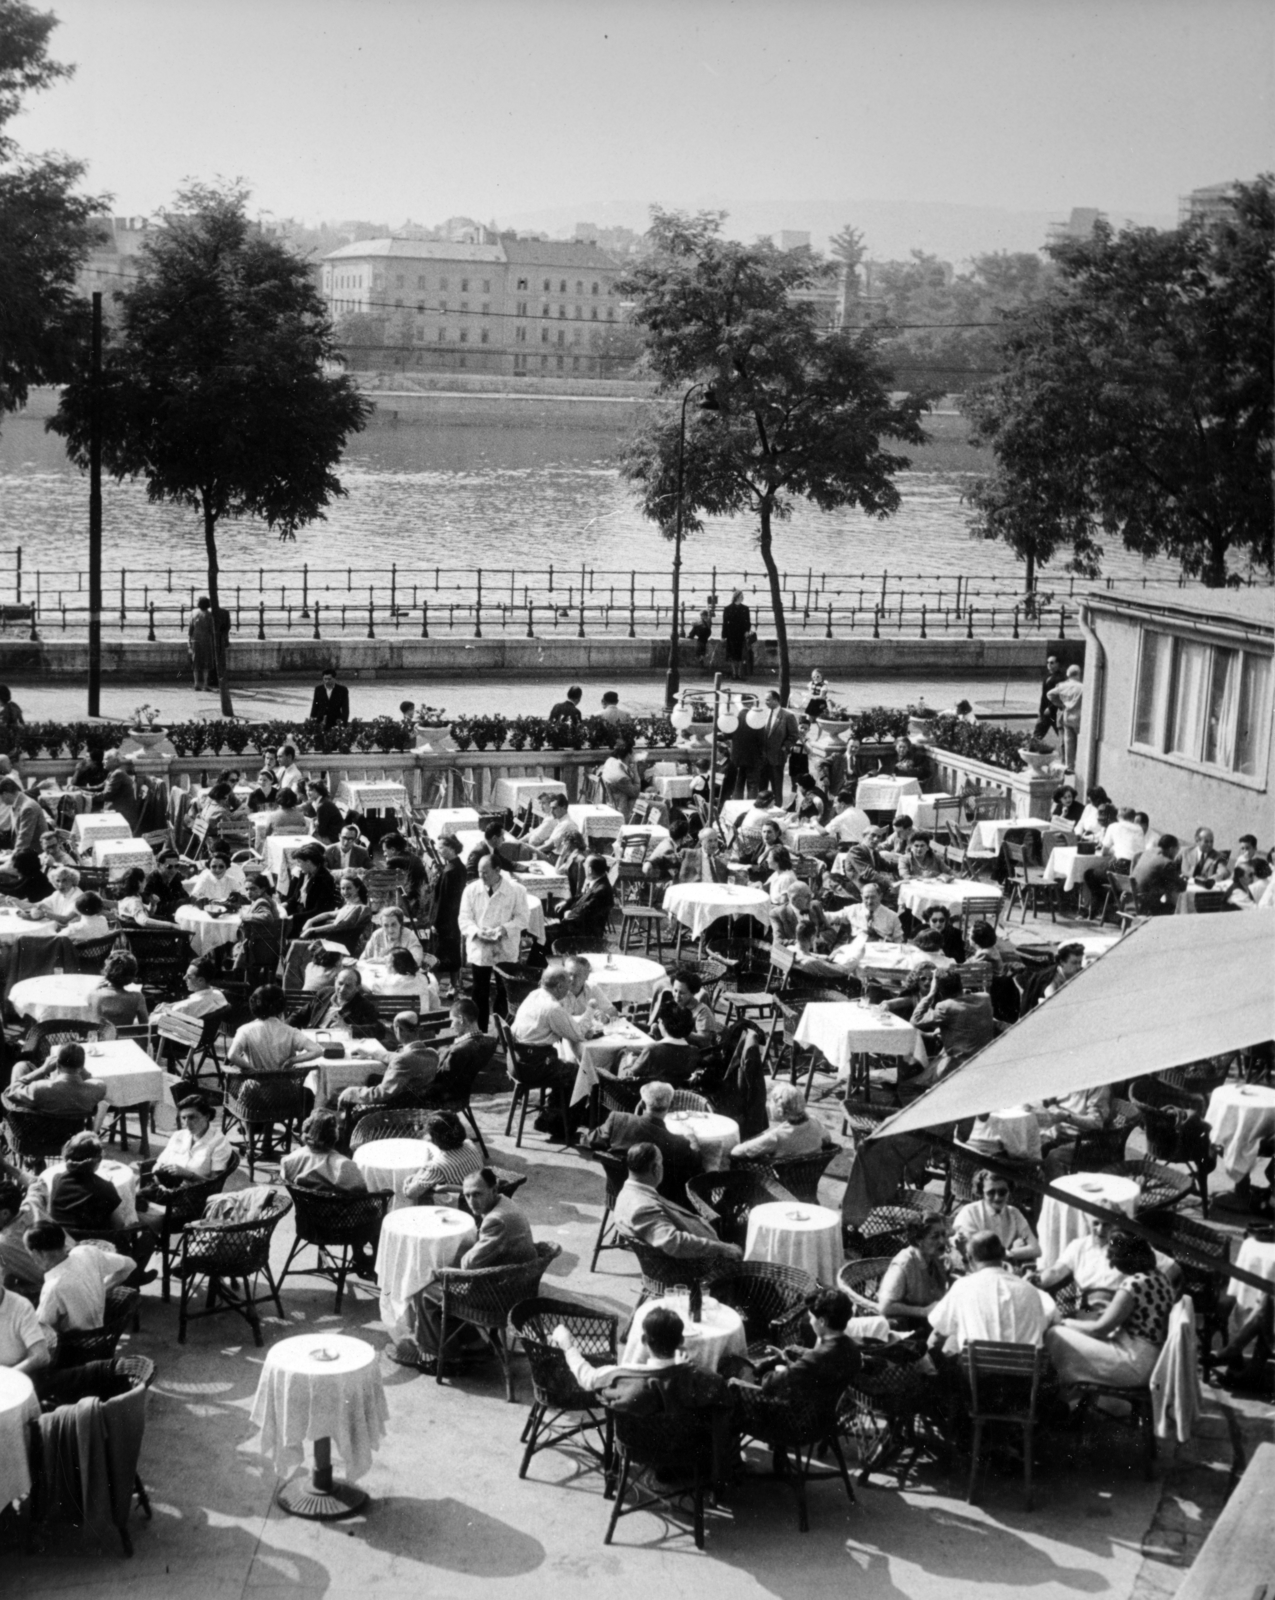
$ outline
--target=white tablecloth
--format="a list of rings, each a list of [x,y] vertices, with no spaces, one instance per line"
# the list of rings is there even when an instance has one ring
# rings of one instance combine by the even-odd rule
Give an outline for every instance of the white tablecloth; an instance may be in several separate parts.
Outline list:
[[[317,842],[310,834],[283,834],[269,836],[261,847],[264,866],[268,875],[273,876],[280,893],[286,891],[291,872],[291,858],[295,851],[305,845]]]
[[[1009,819],[982,820],[972,828],[967,854],[971,858],[993,859],[999,856],[1005,836],[1010,830],[1033,829],[1043,832],[1052,828],[1048,819],[1014,817]]]
[[[436,808],[430,811],[425,820],[425,831],[430,838],[436,841],[461,829],[478,829],[481,817],[476,809],[468,807],[459,808]]]
[[[736,1121],[720,1113],[674,1111],[669,1113],[667,1123],[670,1131],[682,1136],[694,1135],[702,1154],[704,1171],[724,1170],[729,1166],[730,1153],[740,1141],[739,1127]]]
[[[95,839],[91,846],[95,866],[106,869],[110,878],[122,876],[134,867],[140,867],[148,873],[154,870],[155,860],[152,848],[144,839],[122,838]]]
[[[1045,882],[1060,882],[1065,890],[1075,889],[1082,883],[1085,872],[1102,858],[1096,853],[1081,853],[1077,846],[1061,846],[1052,848],[1043,870],[1042,877]]]
[[[234,943],[239,936],[242,918],[236,913],[224,913],[213,917],[205,910],[191,905],[184,905],[175,910],[174,921],[189,933],[195,953],[201,957],[221,946]]]
[[[823,1285],[835,1285],[843,1260],[840,1214],[827,1208],[783,1200],[758,1206],[749,1213],[745,1259],[801,1268]]]
[[[404,1207],[387,1215],[382,1226],[375,1265],[380,1289],[380,1318],[393,1338],[408,1338],[414,1331],[409,1309],[412,1296],[432,1282],[438,1270],[452,1266],[478,1236],[474,1219],[458,1209],[428,1205]]]
[[[570,894],[569,881],[565,873],[557,873],[548,862],[529,861],[519,864],[514,874],[515,879],[529,894],[542,902],[551,898],[567,899]]]
[[[614,1073],[619,1058],[628,1051],[648,1047],[655,1042],[653,1038],[629,1022],[620,1020],[610,1024],[604,1033],[581,1044],[574,1054],[570,1042],[561,1041],[560,1052],[564,1060],[577,1060],[578,1068],[571,1098],[573,1103],[586,1098],[598,1081],[597,1068]]]
[[[1093,1232],[1093,1219],[1085,1212],[1046,1196],[1043,1201],[1037,1230],[1041,1249],[1039,1268],[1044,1270],[1054,1265],[1062,1251],[1073,1240]],[[1080,1196],[1093,1204],[1119,1210],[1132,1218],[1140,1190],[1136,1181],[1118,1175],[1094,1173],[1066,1174],[1053,1180],[1054,1187]]]
[[[824,828],[790,824],[780,829],[784,844],[794,856],[827,857],[836,853],[841,847],[840,842]]]
[[[30,1492],[31,1484],[27,1450],[27,1424],[39,1418],[40,1410],[31,1379],[27,1375],[8,1368],[0,1367],[0,1510],[16,1500],[23,1499]]]
[[[305,1086],[314,1094],[316,1109],[324,1106],[346,1088],[365,1086],[372,1073],[383,1075],[386,1064],[373,1058],[344,1055],[339,1058],[321,1059],[305,1079]],[[368,1178],[368,1188],[378,1187]]]
[[[584,836],[586,840],[615,839],[624,825],[624,818],[618,810],[605,805],[577,804],[568,807],[568,815],[576,827]]]
[[[645,1318],[656,1308],[671,1310],[682,1319],[684,1331],[683,1350],[688,1361],[703,1371],[716,1372],[723,1358],[730,1354],[742,1358],[747,1356],[747,1340],[742,1319],[734,1308],[724,1305],[707,1295],[703,1296],[700,1321],[690,1321],[688,1295],[672,1294],[644,1303],[636,1310],[619,1360],[625,1367],[644,1364],[649,1355],[642,1343],[642,1330]]]
[[[405,787],[401,784],[390,781],[357,780],[341,782],[334,797],[340,806],[360,812],[383,810],[406,812],[409,808],[409,798]]]
[[[874,1054],[915,1059],[923,1065],[928,1060],[919,1031],[902,1019],[857,1002],[809,1002],[804,1009],[795,1034],[797,1044],[817,1047],[842,1078],[849,1074],[852,1055]]]
[[[327,1436],[347,1478],[355,1481],[369,1472],[374,1452],[383,1440],[388,1414],[376,1348],[363,1340],[331,1332],[317,1331],[284,1339],[267,1350],[252,1408],[250,1423],[261,1432],[256,1448],[271,1459],[280,1477],[290,1473],[305,1460],[304,1446]]]
[[[954,964],[951,959],[940,952],[925,952],[910,944],[894,944],[883,941],[874,941],[867,945],[858,969],[860,977],[866,973],[907,974],[928,963],[941,970]]]
[[[132,831],[127,821],[122,815],[112,812],[82,813],[73,820],[72,836],[75,849],[82,854],[94,841],[107,839],[128,839],[132,837]]]
[[[1222,1146],[1222,1159],[1228,1174],[1236,1180],[1250,1173],[1257,1159],[1259,1142],[1275,1133],[1275,1089],[1252,1085],[1225,1084],[1213,1090],[1205,1116],[1212,1132],[1212,1143]]]
[[[660,776],[654,778],[651,785],[657,795],[667,801],[689,799],[693,794],[694,777],[688,775]]]
[[[906,909],[919,919],[936,906],[949,910],[955,919],[966,901],[996,899],[1000,894],[999,885],[966,880],[946,883],[938,879],[904,881],[899,888],[898,901],[900,910]]]
[[[92,1021],[88,996],[103,985],[99,974],[49,974],[23,980],[12,987],[9,998],[17,1014],[34,1022],[57,1020]],[[132,984],[127,986],[131,993],[141,993],[140,985]]]
[[[1233,1264],[1255,1275],[1275,1283],[1275,1242],[1265,1242],[1250,1238],[1243,1238]],[[1236,1313],[1246,1313],[1257,1309],[1267,1298],[1262,1292],[1233,1278],[1228,1285],[1228,1291],[1235,1301]]]
[[[896,814],[910,817],[918,829],[932,832],[937,826],[937,816],[934,805],[936,801],[955,798],[946,792],[937,792],[900,797]]]
[[[172,1079],[159,1067],[136,1041],[131,1039],[115,1039],[86,1046],[86,1066],[92,1078],[105,1084],[107,1089],[105,1104],[114,1107],[124,1107],[147,1103],[175,1108],[171,1087]]]
[[[657,842],[670,836],[667,828],[659,824],[625,824],[617,838],[615,850],[621,860],[635,860],[639,859],[639,844],[642,860],[649,854]]]
[[[546,779],[520,779],[502,778],[494,785],[493,796],[494,807],[507,809],[516,813],[529,802],[539,813],[545,813],[544,797],[553,794],[566,794],[566,787],[560,780]]]
[[[702,937],[713,923],[722,917],[748,915],[766,927],[769,920],[769,895],[763,890],[728,884],[706,883],[671,884],[666,890],[663,899],[663,908],[666,914],[684,926],[696,937]]]
[[[860,779],[856,793],[855,805],[862,810],[891,810],[897,814],[900,801],[909,796],[922,796],[919,780],[909,777],[899,779],[890,777]]]
[[[438,1148],[427,1140],[416,1138],[388,1138],[363,1144],[354,1153],[353,1159],[362,1171],[369,1190],[393,1190],[395,1197],[391,1209],[397,1209],[409,1203],[403,1197],[404,1186],[410,1177],[439,1156]]]
[[[19,937],[53,937],[62,931],[55,923],[48,921],[31,921],[19,916],[12,909],[0,908],[0,944],[10,944]]]
[[[606,956],[600,954],[588,956],[591,969],[590,984],[614,1005],[650,1001],[659,992],[668,986],[668,977],[663,965],[647,958],[624,953],[612,953]]]

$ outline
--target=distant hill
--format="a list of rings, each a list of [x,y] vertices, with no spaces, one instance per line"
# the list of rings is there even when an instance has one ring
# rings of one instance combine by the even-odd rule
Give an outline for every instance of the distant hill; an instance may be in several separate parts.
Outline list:
[[[1022,211],[944,203],[856,199],[748,201],[702,197],[682,204],[682,210],[721,209],[728,211],[727,233],[744,241],[785,229],[810,232],[813,248],[825,251],[829,237],[848,223],[863,231],[868,254],[877,259],[904,259],[913,248],[931,253],[957,265],[977,254],[996,250],[1029,251],[1042,247],[1049,222],[1064,219],[1065,211]],[[583,201],[576,206],[500,216],[501,226],[568,237],[580,221],[645,230],[650,216],[646,201]],[[1144,214],[1128,216],[1112,210],[1111,219],[1118,227],[1128,222],[1161,227],[1174,226],[1175,216]],[[1077,195],[1076,205],[1101,204],[1101,197]],[[660,202],[671,207],[678,202],[669,196]]]

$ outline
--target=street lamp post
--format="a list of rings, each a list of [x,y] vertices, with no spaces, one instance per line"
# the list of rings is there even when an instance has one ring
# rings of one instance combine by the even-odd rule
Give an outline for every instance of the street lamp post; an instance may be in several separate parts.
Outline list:
[[[706,411],[715,411],[719,409],[713,390],[700,381],[687,388],[681,404],[676,481],[676,511],[674,553],[672,576],[672,617],[670,635],[670,657],[666,679],[665,711],[672,710],[680,689],[679,654],[680,626],[680,584],[683,523],[683,487],[687,405],[696,390],[705,389],[705,394],[700,409]]]

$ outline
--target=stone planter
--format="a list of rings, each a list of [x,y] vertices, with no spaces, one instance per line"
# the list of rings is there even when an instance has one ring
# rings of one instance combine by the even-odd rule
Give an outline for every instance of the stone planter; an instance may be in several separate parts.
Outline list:
[[[1018,753],[1028,771],[1034,774],[1043,774],[1047,772],[1053,767],[1055,760],[1055,752],[1051,751],[1043,752],[1033,752],[1021,748]]]
[[[931,741],[935,725],[935,719],[930,716],[919,716],[909,715],[908,726],[908,738],[917,743],[927,744]]]
[[[843,747],[849,743],[850,731],[853,725],[849,720],[817,718],[818,732],[811,742],[812,747],[825,755],[845,754]]]
[[[150,751],[155,749],[167,739],[167,728],[160,726],[154,726],[146,728],[129,728],[126,737],[145,751]]]
[[[677,742],[677,747],[688,754],[697,757],[706,756],[710,750],[714,723],[709,720],[694,722],[686,729]]]

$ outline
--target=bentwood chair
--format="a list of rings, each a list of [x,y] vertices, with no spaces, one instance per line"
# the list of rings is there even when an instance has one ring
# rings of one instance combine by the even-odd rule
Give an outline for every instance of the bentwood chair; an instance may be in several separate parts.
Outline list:
[[[966,1496],[967,1502],[973,1501],[979,1467],[984,1426],[989,1423],[1008,1424],[1021,1429],[1026,1509],[1032,1510],[1033,1447],[1038,1396],[1046,1358],[1044,1348],[1020,1344],[974,1340],[965,1349],[970,1390],[970,1415],[973,1426],[970,1473]]]

